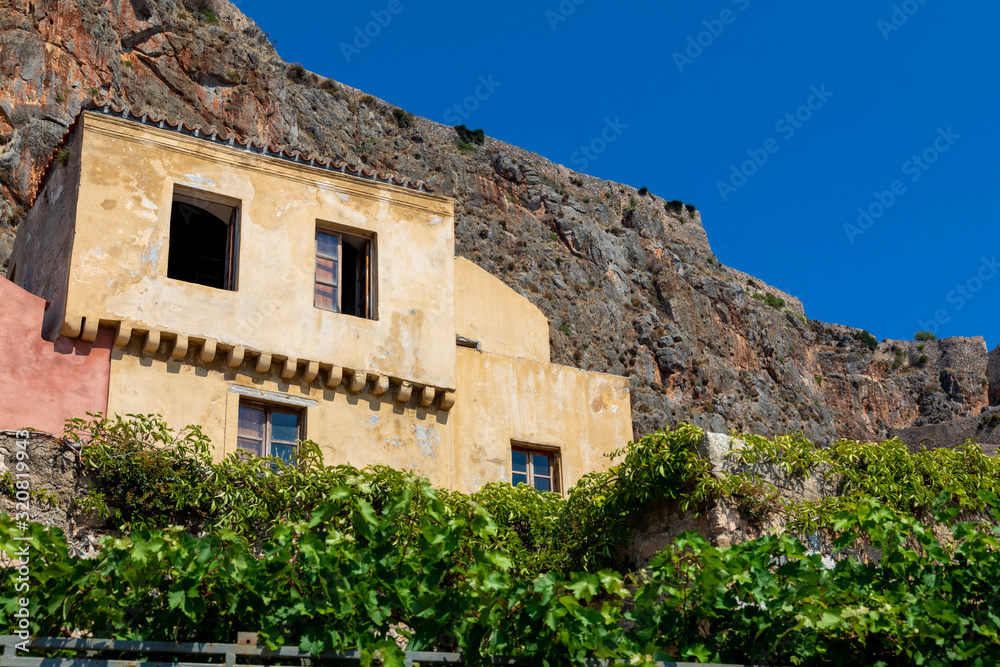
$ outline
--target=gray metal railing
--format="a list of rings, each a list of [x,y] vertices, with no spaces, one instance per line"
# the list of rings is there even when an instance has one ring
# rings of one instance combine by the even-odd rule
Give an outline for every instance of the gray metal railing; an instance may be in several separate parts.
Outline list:
[[[12,635],[0,635],[0,644],[3,648],[0,667],[205,667],[209,665],[224,665],[228,667],[259,667],[263,665],[276,665],[310,667],[321,664],[355,667],[361,663],[360,653],[356,651],[315,655],[301,651],[296,647],[282,647],[272,650],[257,645],[255,633],[240,633],[237,644],[211,643],[183,643],[97,639],[77,639],[42,637],[27,640],[27,652],[19,651],[16,646],[24,640]],[[411,667],[416,663],[423,665],[464,665],[464,656],[460,653],[430,652],[406,652],[406,665]],[[528,658],[489,656],[489,661],[496,667],[538,667],[539,662]],[[735,665],[709,665],[684,662],[656,662],[657,667],[748,667]],[[612,662],[594,659],[586,661],[586,667],[612,667]],[[72,657],[47,657],[41,654],[56,651],[75,653]]]

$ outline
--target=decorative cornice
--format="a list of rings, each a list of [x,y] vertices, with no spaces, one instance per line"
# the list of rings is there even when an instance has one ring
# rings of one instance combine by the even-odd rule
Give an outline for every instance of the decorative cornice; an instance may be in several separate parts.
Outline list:
[[[296,378],[310,386],[315,382],[319,389],[333,389],[343,387],[348,393],[359,393],[367,389],[372,397],[390,399],[405,405],[416,394],[420,408],[428,408],[435,404],[441,411],[450,411],[455,403],[455,388],[437,387],[374,371],[347,367],[328,362],[305,359],[275,351],[256,350],[242,345],[155,327],[135,322],[69,316],[65,321],[61,333],[68,338],[88,338],[92,331],[95,339],[98,325],[116,329],[114,347],[127,347],[132,340],[139,340],[141,355],[156,356],[162,345],[168,361],[199,361],[204,364],[219,363],[232,370],[245,365],[246,370],[259,376],[265,376],[276,370],[281,382],[290,383]]]
[[[299,148],[277,146],[251,138],[243,137],[228,131],[221,133],[214,127],[204,128],[200,125],[192,125],[147,111],[136,111],[128,106],[119,106],[108,100],[99,100],[95,98],[84,104],[56,147],[43,171],[39,189],[41,191],[56,161],[60,151],[66,147],[84,112],[91,112],[124,119],[144,125],[163,129],[253,154],[313,167],[420,192],[435,194],[435,188],[421,180],[414,181],[394,174],[385,173],[325,157],[313,155]]]

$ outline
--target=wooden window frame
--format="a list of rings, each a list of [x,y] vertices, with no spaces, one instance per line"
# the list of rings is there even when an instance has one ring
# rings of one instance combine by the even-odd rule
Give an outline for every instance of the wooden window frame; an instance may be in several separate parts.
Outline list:
[[[297,455],[301,441],[305,439],[305,410],[286,405],[270,403],[252,400],[246,400],[240,399],[238,408],[245,407],[263,411],[261,450],[261,457],[273,456],[272,422],[271,417],[274,412],[298,415],[298,434],[297,441],[293,443],[278,441],[279,445],[293,446]],[[242,439],[250,440],[251,438],[241,438],[237,427],[237,451],[249,456],[253,456],[250,452],[240,447],[239,442]]]
[[[559,448],[551,447],[546,447],[520,442],[511,442],[511,457],[516,452],[522,452],[526,454],[527,472],[518,474],[526,474],[528,479],[527,485],[537,489],[534,482],[536,477],[550,479],[550,491],[562,495],[561,464],[561,457]],[[549,459],[550,472],[549,476],[535,474],[533,461],[532,457],[536,455],[544,456]],[[513,459],[512,464],[512,485],[513,483]]]
[[[315,231],[314,307],[330,312],[343,314],[343,290],[344,286],[343,273],[344,256],[343,249],[345,238],[363,243],[363,250],[358,252],[364,257],[365,267],[364,271],[365,297],[361,314],[345,313],[348,315],[376,321],[375,274],[375,235],[348,231],[318,224]],[[336,284],[319,279],[319,259],[335,262],[336,269]],[[337,247],[336,256],[321,253],[319,249],[319,238],[321,234],[336,238]],[[332,288],[335,294],[333,308],[318,305],[318,286]]]
[[[180,198],[184,203],[197,206],[200,201],[206,204],[223,206],[233,209],[228,224],[227,242],[223,285],[220,289],[227,291],[238,291],[240,234],[242,215],[242,201],[181,185],[175,185],[171,197],[171,211],[174,203]],[[169,238],[167,244],[169,253]],[[172,221],[168,221],[168,227]]]

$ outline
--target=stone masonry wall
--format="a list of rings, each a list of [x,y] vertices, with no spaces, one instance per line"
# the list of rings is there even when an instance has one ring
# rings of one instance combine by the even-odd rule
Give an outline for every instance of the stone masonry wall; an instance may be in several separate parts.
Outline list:
[[[78,451],[57,437],[34,433],[25,440],[17,437],[20,432],[0,431],[0,478],[4,478],[3,488],[8,487],[9,476],[22,472],[16,467],[19,462],[26,462],[32,496],[29,501],[28,519],[60,529],[65,533],[71,554],[87,557],[95,555],[98,540],[111,533],[102,529],[103,521],[75,510],[73,505],[85,496],[89,488],[89,480],[83,473],[83,465]],[[0,514],[16,516],[22,512],[17,500],[6,492],[0,493]],[[27,460],[18,461],[17,451],[27,451]],[[38,492],[45,496],[55,500],[39,499]],[[20,446],[27,442],[25,450]]]

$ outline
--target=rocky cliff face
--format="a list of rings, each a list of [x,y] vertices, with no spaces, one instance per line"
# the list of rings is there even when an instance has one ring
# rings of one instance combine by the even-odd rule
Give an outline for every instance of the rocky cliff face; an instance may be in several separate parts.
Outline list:
[[[526,295],[550,318],[554,361],[632,377],[635,435],[685,419],[714,431],[743,430],[763,434],[798,431],[821,443],[840,437],[871,439],[893,432],[943,445],[956,444],[943,436],[911,436],[909,432],[963,418],[973,423],[991,399],[1000,400],[996,360],[987,376],[988,356],[983,338],[916,343],[885,340],[872,351],[846,327],[808,320],[798,300],[720,263],[713,254],[697,210],[626,186],[580,174],[519,148],[488,138],[473,150],[459,145],[455,131],[282,61],[263,32],[225,0],[81,0],[77,2],[0,0],[0,269],[5,269],[18,223],[32,203],[53,148],[86,99],[96,96],[185,120],[428,181],[456,201],[457,250]]]

